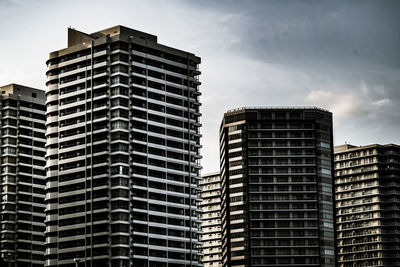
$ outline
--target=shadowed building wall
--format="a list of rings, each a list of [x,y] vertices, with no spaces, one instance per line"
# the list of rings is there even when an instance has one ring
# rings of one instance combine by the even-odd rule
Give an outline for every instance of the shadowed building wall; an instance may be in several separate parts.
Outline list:
[[[0,150],[1,177],[0,184],[1,192],[0,205],[1,209],[0,226],[0,255],[2,259],[9,262],[11,266],[43,266],[44,258],[45,224],[44,204],[45,192],[45,110],[45,91],[16,84],[0,86]]]
[[[272,108],[241,108],[225,113],[220,129],[222,225],[222,244],[223,266],[335,266],[334,217],[332,169],[333,158],[332,113],[321,109],[289,107]]]

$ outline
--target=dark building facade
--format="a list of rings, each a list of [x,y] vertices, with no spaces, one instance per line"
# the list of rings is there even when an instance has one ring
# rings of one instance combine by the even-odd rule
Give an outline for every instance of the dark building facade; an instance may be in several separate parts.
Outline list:
[[[73,29],[68,29],[68,47],[50,54],[48,62],[46,144],[47,177],[46,198],[46,241],[45,266],[74,266],[74,259],[79,260],[79,266],[199,266],[198,239],[199,227],[197,197],[199,182],[199,141],[200,115],[198,68],[201,59],[193,54],[159,44],[156,36],[120,26],[117,26],[91,34],[82,33]]]
[[[318,108],[282,107],[284,108],[242,108],[226,112],[220,129],[222,228],[222,248],[223,266],[335,266],[334,217],[332,169],[333,158],[332,113]]]
[[[0,181],[1,192],[0,205],[0,257],[3,262],[8,262],[9,266],[43,266],[45,219],[44,211],[45,185],[45,95],[44,91],[16,84],[0,86],[0,162],[1,166]]]
[[[361,266],[400,266],[400,146],[392,144],[382,145],[376,144],[358,147],[346,144],[335,147],[335,171],[337,223],[338,262],[340,267]]]

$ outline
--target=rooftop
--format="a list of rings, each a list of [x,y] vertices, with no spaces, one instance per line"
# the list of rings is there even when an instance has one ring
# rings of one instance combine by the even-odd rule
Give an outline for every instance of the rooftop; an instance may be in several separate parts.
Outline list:
[[[328,110],[313,106],[252,106],[250,107],[242,107],[234,109],[229,110],[225,113],[232,113],[249,110],[317,110],[327,112],[331,112]]]
[[[361,146],[357,146],[349,144],[338,145],[334,147],[334,152],[335,154],[339,153],[355,151],[367,149],[377,147],[385,147],[383,148],[393,147],[400,148],[400,146],[396,144],[391,143],[389,144],[383,144],[385,145],[379,144],[373,144]]]
[[[68,28],[68,47],[87,42],[89,44],[93,40],[98,39],[102,37],[120,35],[133,36],[157,42],[157,36],[129,28],[119,25],[109,28],[93,33],[89,34],[76,30],[73,28]]]
[[[85,33],[72,28],[68,28],[68,47],[54,51],[49,54],[49,58],[46,62],[47,65],[50,60],[59,57],[69,54],[78,52],[82,50],[89,49],[93,46],[96,46],[110,42],[118,41],[129,42],[134,41],[132,42],[138,43],[144,46],[159,50],[168,53],[172,53],[184,57],[190,56],[189,57],[200,63],[201,59],[192,53],[182,50],[157,43],[157,36],[123,26],[119,25],[102,30],[92,33]]]
[[[43,90],[30,87],[13,83],[12,84],[4,85],[5,86],[0,86],[0,95],[17,95],[17,94],[26,96],[31,97],[33,96],[32,93],[36,94],[38,98],[45,98],[45,91]]]

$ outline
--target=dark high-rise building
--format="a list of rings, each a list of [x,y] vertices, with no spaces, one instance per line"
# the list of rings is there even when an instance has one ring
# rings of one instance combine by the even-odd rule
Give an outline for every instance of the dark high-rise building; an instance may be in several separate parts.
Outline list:
[[[284,108],[243,108],[230,111],[225,114],[220,130],[222,223],[222,244],[223,266],[335,266],[334,216],[332,166],[333,159],[332,116],[330,112],[317,108],[282,107]]]
[[[68,47],[49,54],[47,77],[47,132],[46,241],[45,266],[74,266],[74,259],[79,262],[79,266],[199,266],[198,238],[199,228],[197,197],[200,178],[199,173],[199,126],[199,70],[200,58],[193,54],[159,44],[156,36],[121,26],[117,26],[90,34],[68,29]]]
[[[335,165],[336,207],[337,213],[336,217],[338,253],[338,266],[342,267],[365,266],[400,266],[400,146],[392,144],[382,145],[374,144],[360,147],[346,144],[335,147]]]
[[[201,200],[200,205],[201,213],[200,218],[202,222],[201,226],[202,232],[200,240],[201,240],[201,251],[202,255],[201,260],[204,266],[205,267],[218,267],[222,266],[222,262],[221,231],[221,189],[220,176],[219,172],[202,175],[200,185],[202,191],[198,194]]]
[[[15,84],[0,86],[0,141],[1,149],[0,153],[1,175],[0,185],[1,189],[0,208],[0,262],[8,262],[9,266],[43,266],[45,218],[44,212],[45,206],[44,202],[45,194],[45,162],[44,158],[45,152],[45,91]]]

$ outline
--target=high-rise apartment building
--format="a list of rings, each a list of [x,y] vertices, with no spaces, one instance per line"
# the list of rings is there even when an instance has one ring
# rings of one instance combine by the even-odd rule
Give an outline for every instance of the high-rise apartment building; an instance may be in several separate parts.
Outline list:
[[[45,95],[44,91],[16,84],[0,86],[0,142],[1,148],[0,155],[1,165],[0,232],[0,258],[3,263],[8,262],[9,266],[43,266],[45,218],[44,212],[45,184]]]
[[[222,244],[223,266],[335,266],[334,217],[332,168],[333,159],[332,116],[330,112],[317,108],[282,107],[284,108],[243,108],[230,111],[225,114],[220,130],[222,225]]]
[[[201,200],[200,205],[201,213],[200,217],[202,222],[201,228],[202,232],[200,239],[202,243],[201,248],[202,257],[201,260],[204,266],[205,267],[218,267],[222,266],[221,228],[221,189],[220,176],[219,172],[202,175],[203,176],[200,183],[201,189],[199,196]]]
[[[400,146],[392,144],[382,145],[377,144],[357,147],[352,145],[347,144],[335,147],[335,160],[336,214],[338,257],[338,266],[342,267],[365,266],[400,266]]]
[[[199,69],[200,58],[193,54],[159,44],[156,36],[120,26],[116,26],[90,35],[68,28],[68,47],[49,54],[47,77],[47,122],[46,239],[45,266],[74,266],[74,259],[81,266],[199,266],[198,239],[199,227],[197,197],[199,182],[199,137]]]

